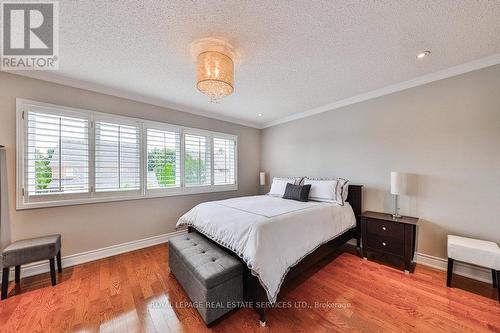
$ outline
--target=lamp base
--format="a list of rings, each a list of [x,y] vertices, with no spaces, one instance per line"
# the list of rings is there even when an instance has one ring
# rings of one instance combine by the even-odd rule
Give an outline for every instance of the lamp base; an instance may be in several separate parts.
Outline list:
[[[394,213],[392,215],[393,219],[397,219],[402,217],[399,213],[398,199],[398,195],[396,195],[394,196],[395,200],[394,209]]]

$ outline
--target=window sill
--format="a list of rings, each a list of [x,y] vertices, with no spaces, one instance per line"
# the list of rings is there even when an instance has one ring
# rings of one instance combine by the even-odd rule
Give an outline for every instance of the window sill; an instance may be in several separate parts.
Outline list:
[[[38,201],[24,202],[22,201],[16,202],[16,210],[25,210],[29,209],[42,208],[66,206],[99,203],[123,201],[149,199],[176,196],[200,194],[233,191],[239,190],[237,183],[232,185],[220,185],[206,186],[179,188],[162,191],[155,190],[149,191],[144,195],[133,195],[111,196],[107,197],[103,196],[91,197],[54,200],[52,201]]]

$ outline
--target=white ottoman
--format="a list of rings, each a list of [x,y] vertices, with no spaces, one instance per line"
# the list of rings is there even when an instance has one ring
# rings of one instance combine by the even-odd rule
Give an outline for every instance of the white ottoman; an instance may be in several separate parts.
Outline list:
[[[465,262],[480,266],[486,267],[491,269],[492,273],[493,286],[496,288],[500,285],[500,249],[496,243],[492,242],[463,237],[448,235],[448,260],[447,283],[447,287],[451,287],[454,260]],[[500,301],[500,287],[499,290],[499,303]]]

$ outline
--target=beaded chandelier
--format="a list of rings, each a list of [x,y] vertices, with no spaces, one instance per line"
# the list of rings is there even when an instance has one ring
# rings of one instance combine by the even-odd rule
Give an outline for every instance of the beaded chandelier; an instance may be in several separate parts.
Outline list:
[[[209,101],[213,103],[219,103],[221,99],[233,93],[234,89],[234,65],[233,60],[234,54],[231,46],[225,42],[220,40],[210,38],[206,38],[194,42],[191,48],[191,53],[197,58],[197,80],[196,85],[198,90],[209,97]]]

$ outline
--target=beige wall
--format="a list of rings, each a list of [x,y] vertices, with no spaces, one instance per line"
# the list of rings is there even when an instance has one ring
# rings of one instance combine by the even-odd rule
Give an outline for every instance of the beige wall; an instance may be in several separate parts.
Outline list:
[[[204,201],[244,195],[255,194],[258,190],[258,175],[260,163],[260,131],[256,129],[145,104],[111,96],[0,72],[0,144],[5,145],[6,149],[0,164],[7,167],[6,184],[8,195],[8,204],[4,195],[3,200],[8,209],[3,211],[2,241],[9,238],[13,240],[54,233],[61,233],[63,238],[63,255],[73,254],[166,233],[174,231],[177,218],[195,205]],[[15,97],[31,99],[44,102],[165,122],[238,135],[239,191],[138,200],[15,211],[15,127]]]
[[[0,162],[7,174],[2,175],[2,184],[10,195],[2,197],[3,209],[2,241],[60,232],[63,236],[63,255],[73,254],[174,231],[177,218],[199,202],[256,193],[258,189],[258,172],[261,168],[272,175],[345,176],[355,183],[365,185],[364,209],[391,211],[393,202],[389,192],[389,172],[395,170],[412,174],[409,194],[401,198],[402,213],[421,217],[418,252],[446,258],[446,234],[451,233],[492,240],[500,243],[500,65],[489,68],[433,83],[259,131],[251,128],[83,90],[0,72],[0,143],[6,146]],[[239,191],[161,198],[15,211],[15,97],[26,98],[44,102],[124,115],[235,134],[239,136]]]
[[[402,213],[421,217],[417,252],[446,258],[446,235],[450,233],[491,240],[500,243],[500,65],[481,70],[396,93],[262,130],[261,140],[261,168],[273,175],[345,176],[353,183],[365,185],[364,209],[391,212],[394,203],[389,193],[390,171],[395,170],[411,174],[410,193],[402,198]]]

